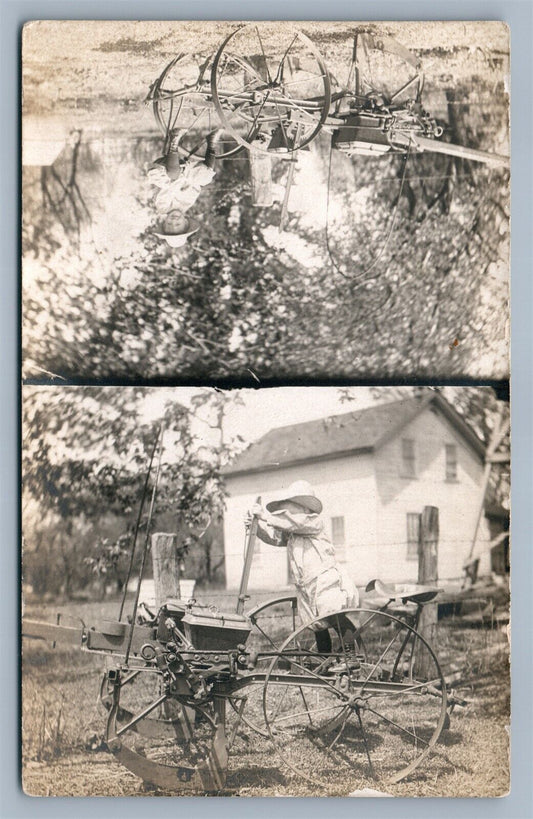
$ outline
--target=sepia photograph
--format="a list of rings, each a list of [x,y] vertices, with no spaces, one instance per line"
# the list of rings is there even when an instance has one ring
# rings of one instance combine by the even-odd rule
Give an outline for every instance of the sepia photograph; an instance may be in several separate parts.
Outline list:
[[[22,777],[25,794],[37,796],[283,796],[497,797],[509,793],[509,395],[488,387],[297,387],[227,390],[205,387],[119,387],[27,385],[22,388],[22,594]]]
[[[249,385],[277,380],[428,378],[508,379],[509,375],[509,30],[503,22],[400,22],[68,21],[50,20],[27,22],[22,35],[22,135],[23,375],[27,383],[226,382]]]
[[[505,22],[32,20],[22,27],[21,548],[22,599],[21,744],[22,790],[30,796],[426,797],[502,797],[510,792],[510,420],[509,393],[510,39]]]

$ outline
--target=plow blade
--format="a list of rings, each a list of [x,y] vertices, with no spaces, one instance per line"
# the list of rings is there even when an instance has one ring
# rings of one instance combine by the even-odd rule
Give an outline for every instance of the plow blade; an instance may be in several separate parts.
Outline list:
[[[110,751],[121,764],[144,781],[163,789],[172,791],[177,789],[184,790],[213,792],[222,789],[225,784],[228,760],[228,753],[224,729],[221,724],[217,729],[212,749],[206,758],[196,765],[180,765],[176,766],[158,762],[148,758],[123,744],[120,740],[114,737],[107,740],[107,744]]]

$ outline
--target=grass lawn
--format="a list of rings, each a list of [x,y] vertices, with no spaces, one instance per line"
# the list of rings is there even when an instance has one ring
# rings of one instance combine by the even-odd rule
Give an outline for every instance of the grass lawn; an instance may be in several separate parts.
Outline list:
[[[40,641],[25,639],[23,646],[22,684],[23,690],[22,710],[23,724],[22,740],[23,784],[26,792],[33,795],[111,796],[150,795],[171,795],[147,787],[110,755],[101,741],[107,713],[99,701],[99,689],[106,658],[73,649],[54,648]],[[387,792],[397,796],[502,796],[509,790],[509,670],[507,637],[501,629],[473,629],[462,626],[459,620],[445,620],[439,627],[438,655],[445,674],[453,665],[465,672],[455,695],[468,701],[466,707],[453,709],[449,728],[445,730],[430,756],[404,781],[387,787]],[[381,787],[363,777],[346,782],[333,777],[330,785],[323,787],[297,777],[277,756],[271,740],[241,725],[231,749],[225,795],[240,796],[345,796],[356,787]],[[89,624],[92,620],[116,617],[118,601],[102,603],[71,603],[60,608],[64,614]],[[53,621],[57,606],[31,606],[26,609],[26,617]],[[230,725],[234,724],[234,715],[228,715]],[[257,703],[262,692],[257,686]]]

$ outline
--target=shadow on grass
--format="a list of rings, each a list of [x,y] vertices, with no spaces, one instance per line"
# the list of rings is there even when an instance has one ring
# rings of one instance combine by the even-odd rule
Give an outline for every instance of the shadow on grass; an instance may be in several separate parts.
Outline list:
[[[442,746],[451,747],[455,745],[461,745],[464,741],[464,734],[458,731],[454,731],[447,729],[449,730],[443,730],[439,738],[438,742],[438,746]]]
[[[233,773],[229,772],[226,781],[226,789],[235,789],[244,787],[262,787],[276,785],[284,785],[288,782],[286,778],[277,767],[268,767],[263,766],[241,766]]]
[[[442,746],[442,739],[432,750],[429,757],[425,762],[402,781],[407,784],[416,785],[424,785],[431,781],[438,772],[438,777],[454,776],[459,772],[467,774],[472,774],[471,769],[466,765],[453,761],[448,757],[447,748]],[[461,741],[460,739],[457,744],[459,745]]]

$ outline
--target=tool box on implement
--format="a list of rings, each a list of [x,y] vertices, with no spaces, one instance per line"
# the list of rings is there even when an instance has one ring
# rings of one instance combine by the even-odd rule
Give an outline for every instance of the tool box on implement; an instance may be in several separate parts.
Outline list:
[[[215,607],[200,605],[193,601],[186,602],[175,599],[170,599],[162,606],[157,617],[157,638],[163,642],[168,641],[171,637],[168,620],[173,621],[176,627],[195,648],[202,650],[220,650],[235,649],[238,645],[245,644],[251,630],[250,620],[242,614],[221,612]]]

